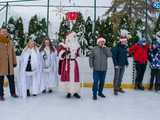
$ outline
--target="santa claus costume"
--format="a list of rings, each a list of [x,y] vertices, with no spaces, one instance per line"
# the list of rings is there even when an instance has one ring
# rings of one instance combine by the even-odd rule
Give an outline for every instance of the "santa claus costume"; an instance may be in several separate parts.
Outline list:
[[[20,95],[22,98],[26,98],[26,97],[31,95],[36,96],[40,91],[40,64],[39,60],[40,60],[39,50],[36,46],[34,41],[30,40],[29,41],[27,45],[24,49],[20,57],[19,64],[19,81]]]
[[[41,90],[44,94],[45,93],[47,92],[52,93],[52,89],[57,86],[57,81],[58,77],[57,70],[57,62],[56,58],[57,54],[55,49],[54,49],[52,44],[49,38],[45,38],[40,49],[41,65],[42,65],[41,78]]]
[[[61,60],[61,65],[60,72],[61,78],[60,76],[61,81],[60,84],[60,88],[67,92],[67,98],[70,98],[71,96],[72,95],[77,98],[80,98],[79,91],[80,93],[80,85],[79,70],[77,58],[79,57],[79,52],[80,46],[78,42],[76,33],[74,32],[72,32],[66,36],[65,44],[63,48],[59,51],[59,56]]]

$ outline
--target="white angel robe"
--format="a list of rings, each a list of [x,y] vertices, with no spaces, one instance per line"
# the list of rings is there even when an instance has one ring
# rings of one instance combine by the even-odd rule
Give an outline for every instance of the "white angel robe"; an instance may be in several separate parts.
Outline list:
[[[41,76],[41,93],[44,90],[50,90],[54,88],[55,87],[57,87],[58,76],[57,65],[57,56],[56,52],[51,52],[49,48],[45,47],[47,48],[44,48],[44,50],[40,52],[41,58],[42,69]]]
[[[20,57],[19,64],[19,75],[20,73],[19,78],[20,79],[19,82],[20,82],[19,87],[20,91],[19,92],[21,97],[26,98],[27,94],[27,89],[31,91],[30,92],[31,94],[35,94],[36,95],[40,93],[40,70],[41,72],[40,67],[40,61],[39,63],[40,56],[39,51],[38,49],[34,50],[36,49],[28,49],[25,51],[23,51]],[[26,69],[28,61],[29,56],[31,56],[31,62],[32,72],[27,72]]]

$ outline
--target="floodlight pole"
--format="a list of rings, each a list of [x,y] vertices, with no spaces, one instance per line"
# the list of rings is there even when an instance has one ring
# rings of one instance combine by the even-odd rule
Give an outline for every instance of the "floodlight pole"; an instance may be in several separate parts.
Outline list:
[[[94,0],[94,16],[93,29],[93,38],[95,38],[96,28],[95,30],[96,24],[96,0]],[[94,45],[96,45],[96,40],[94,40]]]
[[[8,7],[9,5],[7,1],[6,6],[6,11],[5,22],[5,26],[7,26],[8,18]]]
[[[145,37],[147,41],[148,28],[148,2],[147,4],[148,0],[145,0]]]
[[[49,34],[48,35],[49,32],[49,12],[50,0],[47,0],[47,37]]]

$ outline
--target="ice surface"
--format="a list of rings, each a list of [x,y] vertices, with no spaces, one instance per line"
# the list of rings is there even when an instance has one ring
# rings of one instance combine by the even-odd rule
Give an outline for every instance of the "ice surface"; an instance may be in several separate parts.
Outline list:
[[[65,94],[61,92],[57,91],[53,92],[52,94],[40,95],[36,97],[31,97],[24,100],[19,98],[20,99],[16,99],[12,98],[8,95],[5,96],[6,100],[5,102],[0,102],[0,112],[1,116],[0,120],[153,120],[157,119],[158,120],[160,112],[160,93],[158,93],[147,91],[140,91],[126,90],[126,94],[119,94],[119,96],[114,96],[112,90],[110,89],[106,89],[105,88],[104,93],[107,97],[104,99],[99,97],[97,101],[92,101],[92,93],[91,89],[86,88],[81,91],[82,97],[82,99],[78,100],[74,98],[68,99],[65,98]]]

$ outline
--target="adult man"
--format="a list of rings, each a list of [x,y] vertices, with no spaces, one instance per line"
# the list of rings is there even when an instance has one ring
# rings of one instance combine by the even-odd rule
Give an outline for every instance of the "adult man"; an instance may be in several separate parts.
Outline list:
[[[92,69],[93,67],[93,85],[92,89],[93,93],[93,100],[97,100],[97,93],[98,91],[98,96],[103,97],[101,98],[105,98],[105,95],[103,93],[103,88],[104,86],[106,73],[107,69],[107,65],[108,61],[107,60],[111,53],[109,47],[108,49],[105,45],[106,40],[105,39],[101,37],[102,38],[98,38],[97,41],[98,46],[93,49],[89,57],[89,64]]]
[[[66,98],[71,98],[72,94],[75,98],[80,99],[81,96],[79,95],[80,89],[80,84],[79,71],[79,67],[77,59],[79,56],[79,52],[80,46],[78,42],[77,34],[74,32],[70,32],[66,37],[64,48],[59,51],[59,56],[61,61],[60,72],[61,78],[60,87],[66,92],[67,92]]]
[[[4,93],[3,86],[4,82],[4,78],[6,75],[9,81],[9,85],[10,91],[11,96],[15,98],[17,97],[15,90],[14,73],[14,67],[15,67],[17,63],[16,62],[16,57],[13,46],[12,45],[9,35],[7,31],[7,29],[3,28],[1,29],[0,30],[0,101],[4,101],[4,95],[3,91]]]
[[[133,45],[129,48],[129,53],[134,55],[134,60],[136,64],[136,76],[135,85],[135,89],[144,90],[144,88],[142,84],[143,79],[147,64],[148,60],[149,45],[147,44],[145,39],[143,35],[142,37],[139,37],[139,41]]]
[[[121,87],[122,80],[125,70],[125,66],[129,65],[128,64],[127,49],[127,38],[126,34],[122,34],[121,32],[121,38],[120,36],[119,42],[112,50],[112,55],[114,66],[115,73],[114,76],[114,95],[118,95],[118,92],[124,93],[124,89],[123,91]]]

